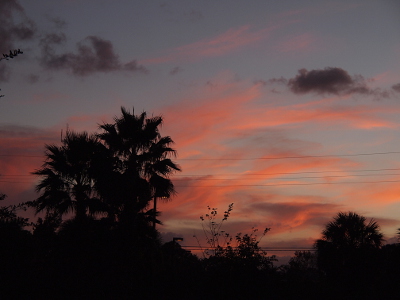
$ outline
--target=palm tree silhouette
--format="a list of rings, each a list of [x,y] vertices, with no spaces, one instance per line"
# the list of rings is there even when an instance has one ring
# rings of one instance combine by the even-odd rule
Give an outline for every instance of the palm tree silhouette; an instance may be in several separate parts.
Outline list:
[[[62,146],[50,145],[46,145],[46,160],[41,169],[32,173],[43,178],[36,187],[36,192],[43,192],[37,199],[28,203],[31,206],[35,207],[37,213],[45,210],[49,213],[55,213],[61,216],[71,213],[75,214],[74,218],[78,223],[84,221],[87,217],[107,210],[105,206],[100,200],[95,188],[95,174],[99,172],[99,169],[102,165],[98,163],[104,160],[106,153],[106,149],[95,135],[89,135],[87,132],[77,133],[68,130],[65,137],[62,141]]]
[[[371,219],[367,225],[366,218],[353,212],[345,213],[340,212],[334,219],[334,220],[328,223],[322,233],[322,239],[317,241],[329,243],[337,249],[358,248],[381,248],[383,241],[383,234],[379,232],[379,226],[375,220]]]
[[[162,124],[163,120],[161,116],[152,117],[148,118],[146,112],[134,116],[134,109],[131,114],[127,109],[121,107],[122,116],[114,118],[114,124],[104,124],[99,127],[105,132],[98,135],[111,152],[115,159],[114,166],[114,172],[110,173],[101,181],[105,182],[112,180],[114,185],[101,184],[99,188],[107,200],[117,205],[118,218],[131,218],[140,214],[153,222],[153,228],[157,222],[157,197],[168,201],[175,193],[174,185],[168,176],[175,171],[180,171],[180,167],[168,157],[176,155],[176,151],[169,146],[174,142],[169,136],[162,137],[159,132],[159,128]],[[154,204],[153,209],[145,211],[152,199]],[[108,190],[107,186],[118,186],[117,190]]]
[[[384,241],[383,236],[376,221],[372,219],[367,223],[366,218],[353,212],[344,213],[340,212],[332,221],[328,223],[322,233],[322,239],[315,241],[315,246],[317,253],[318,267],[334,280],[339,280],[350,282],[371,273],[377,257],[377,250],[380,249]]]

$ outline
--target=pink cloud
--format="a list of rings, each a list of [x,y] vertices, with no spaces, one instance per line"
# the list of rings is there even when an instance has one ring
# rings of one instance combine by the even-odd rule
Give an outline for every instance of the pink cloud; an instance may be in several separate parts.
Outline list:
[[[220,208],[221,213],[233,201],[236,207],[231,221],[226,223],[226,230],[232,234],[248,231],[254,224],[260,228],[268,226],[274,229],[267,235],[272,239],[285,239],[289,232],[308,239],[313,235],[317,240],[323,227],[338,211],[350,209],[353,204],[346,193],[355,186],[338,183],[365,180],[352,176],[350,170],[363,167],[363,163],[356,159],[335,156],[277,160],[261,159],[253,160],[248,158],[264,158],[288,156],[302,156],[320,152],[322,144],[289,137],[288,132],[299,132],[308,127],[343,130],[368,131],[377,128],[381,130],[397,128],[398,124],[387,117],[399,114],[399,108],[379,105],[375,102],[367,103],[354,102],[348,97],[334,97],[300,102],[281,95],[279,101],[274,100],[274,94],[264,94],[261,86],[233,80],[226,75],[212,80],[212,85],[206,85],[193,91],[193,98],[188,98],[166,108],[163,113],[166,123],[162,130],[175,140],[179,156],[177,160],[182,166],[183,172],[172,177],[178,192],[177,198],[159,208],[163,211],[162,220],[166,223],[163,229],[192,236],[194,232],[201,231],[200,215],[206,210],[207,205]],[[326,171],[321,174],[286,175],[281,173],[295,173],[308,171]],[[324,183],[320,185],[291,186],[285,184],[300,184],[304,183]],[[390,195],[381,195],[389,198],[397,193],[395,188]],[[334,171],[327,174],[326,170]]]
[[[295,36],[288,37],[276,45],[277,50],[283,52],[292,52],[297,54],[300,52],[306,52],[308,53],[317,49],[317,37],[314,35],[310,33],[304,33],[299,35]]]
[[[248,24],[237,29],[231,29],[217,36],[211,38],[205,39],[170,50],[170,54],[155,58],[145,59],[139,62],[142,64],[153,64],[162,63],[180,60],[186,60],[190,61],[199,59],[203,57],[207,57],[220,56],[233,51],[241,47],[258,42],[262,39],[267,38],[274,27],[263,29],[253,32]]]
[[[51,102],[53,103],[59,101],[66,101],[69,97],[68,95],[59,93],[36,93],[38,94],[34,94],[33,97],[32,102],[35,103],[46,103]]]
[[[400,175],[398,171],[384,171],[376,174],[376,177],[371,177],[361,180],[367,182],[359,187],[361,188],[348,190],[345,194],[346,198],[352,199],[352,200],[355,205],[359,205],[364,204],[370,206],[378,206],[396,203],[400,202]],[[381,174],[394,174],[390,176],[384,176]],[[370,182],[376,182],[374,183],[368,183]]]
[[[250,138],[261,131],[266,131],[284,126],[288,126],[300,128],[306,125],[317,124],[321,127],[328,127],[334,124],[336,128],[349,128],[367,130],[377,128],[398,128],[398,123],[389,120],[388,116],[393,116],[399,113],[400,109],[396,107],[360,104],[351,103],[349,99],[336,97],[302,103],[294,103],[290,101],[263,103],[260,99],[272,98],[274,94],[263,94],[261,85],[249,85],[245,82],[218,82],[211,88],[207,86],[193,91],[193,98],[183,100],[175,105],[166,108],[164,114],[166,121],[165,128],[174,139],[176,143],[176,147],[180,149],[180,158],[186,158],[192,155],[198,155],[193,157],[199,157],[200,153],[205,153],[209,156],[222,155],[226,157],[233,147],[227,147],[224,143],[242,138]],[[235,148],[236,155],[240,155]]]
[[[31,174],[34,170],[40,168],[44,160],[44,145],[47,144],[57,143],[59,139],[59,134],[50,130],[44,130],[36,128],[13,125],[1,125],[0,130],[0,191],[4,193],[8,196],[2,205],[13,204],[34,199],[34,188],[37,178]]]

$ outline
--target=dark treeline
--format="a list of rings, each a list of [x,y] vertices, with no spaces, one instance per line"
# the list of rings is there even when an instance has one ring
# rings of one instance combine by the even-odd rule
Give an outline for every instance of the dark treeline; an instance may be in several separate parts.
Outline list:
[[[156,224],[160,224],[157,199],[168,200],[176,193],[168,175],[181,169],[171,159],[175,154],[170,137],[162,137],[158,129],[162,122],[162,117],[147,117],[145,113],[136,116],[123,108],[121,116],[114,119],[114,123],[100,125],[101,134],[66,132],[61,145],[46,145],[46,160],[42,167],[33,172],[41,178],[37,186],[38,198],[15,206],[0,207],[0,294],[5,299],[397,299],[400,295],[398,288],[400,280],[400,244],[385,245],[377,223],[372,220],[368,223],[364,217],[352,212],[339,214],[322,230],[322,238],[315,241],[315,251],[298,251],[286,266],[274,267],[275,259],[260,248],[256,230],[249,234],[231,236],[221,230],[222,223],[228,219],[232,208],[231,204],[219,223],[216,218],[216,209],[209,208],[209,213],[201,218],[209,250],[202,259],[183,249],[176,240],[162,243]],[[33,223],[19,215],[19,210],[33,209],[42,216]],[[263,231],[261,238],[269,232],[268,228]]]

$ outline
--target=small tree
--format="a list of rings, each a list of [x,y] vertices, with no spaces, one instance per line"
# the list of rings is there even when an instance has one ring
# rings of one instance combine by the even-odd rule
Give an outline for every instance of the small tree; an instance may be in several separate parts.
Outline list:
[[[209,206],[207,206],[208,210],[207,214],[200,216],[200,218],[202,221],[202,228],[208,245],[210,250],[212,251],[215,256],[220,251],[231,244],[233,238],[227,233],[221,229],[224,222],[227,221],[233,208],[234,203],[230,203],[227,209],[224,213],[222,220],[219,222],[217,222],[217,216],[218,212],[217,208],[212,208]],[[203,256],[207,256],[210,255],[209,250],[203,251]],[[198,241],[200,248],[202,244]]]
[[[209,248],[203,252],[204,259],[202,261],[205,274],[204,283],[212,292],[215,299],[219,298],[223,299],[236,298],[240,295],[246,295],[247,298],[252,298],[259,299],[264,298],[264,291],[267,291],[272,283],[272,280],[275,269],[272,264],[276,256],[268,256],[266,252],[259,246],[260,241],[270,229],[266,228],[263,232],[261,237],[257,236],[258,230],[253,228],[250,234],[244,234],[239,233],[234,237],[222,230],[222,226],[228,219],[233,208],[231,203],[225,212],[221,221],[217,221],[218,209],[208,207],[209,212],[205,216],[201,216],[203,230]]]
[[[218,256],[227,258],[232,264],[239,268],[251,269],[256,270],[267,270],[273,268],[273,261],[277,261],[276,260],[275,256],[268,256],[266,251],[262,249],[259,245],[262,239],[271,228],[265,228],[260,238],[257,237],[258,229],[252,227],[252,232],[249,234],[244,234],[238,233],[235,238],[236,242],[236,245],[229,245],[225,248],[219,249]]]
[[[224,264],[228,263],[232,268],[251,268],[261,270],[269,269],[273,266],[272,263],[275,259],[275,256],[267,256],[267,252],[262,249],[259,244],[270,228],[266,228],[259,239],[257,235],[258,229],[253,227],[251,233],[242,235],[242,233],[238,233],[234,238],[228,233],[222,230],[222,226],[225,221],[227,221],[233,209],[233,204],[232,202],[224,213],[222,220],[218,223],[217,219],[218,209],[208,207],[209,212],[205,216],[201,216],[203,231],[209,248],[203,251],[203,256],[208,258],[211,264]]]

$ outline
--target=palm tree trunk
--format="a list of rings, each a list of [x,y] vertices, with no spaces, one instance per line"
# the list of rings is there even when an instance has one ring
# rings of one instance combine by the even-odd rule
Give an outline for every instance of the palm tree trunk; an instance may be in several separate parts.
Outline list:
[[[77,185],[75,188],[75,198],[76,204],[75,208],[76,210],[76,214],[75,216],[76,220],[82,223],[86,218],[86,207],[84,202],[85,196],[82,190],[83,190],[83,188],[81,184],[77,184]]]
[[[154,213],[153,228],[155,231],[156,227],[156,213],[157,209],[156,211],[157,207],[157,198],[158,197],[154,196],[154,208],[153,206]]]

